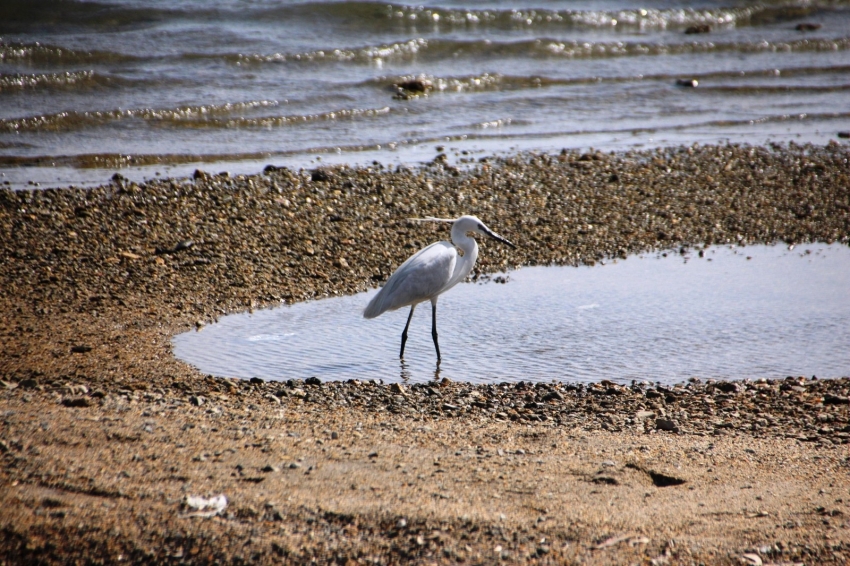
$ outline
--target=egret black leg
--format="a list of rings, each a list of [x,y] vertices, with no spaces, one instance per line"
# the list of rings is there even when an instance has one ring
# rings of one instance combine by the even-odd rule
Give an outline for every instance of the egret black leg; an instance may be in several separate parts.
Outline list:
[[[408,335],[408,328],[410,324],[413,314],[415,308],[414,304],[411,308],[407,321],[407,322],[401,337],[401,343],[400,358],[403,358],[404,350]]]
[[[431,332],[434,343],[436,350],[437,357],[438,363],[441,359],[441,356],[438,341],[438,336],[436,322],[436,304],[432,304],[432,332]]]

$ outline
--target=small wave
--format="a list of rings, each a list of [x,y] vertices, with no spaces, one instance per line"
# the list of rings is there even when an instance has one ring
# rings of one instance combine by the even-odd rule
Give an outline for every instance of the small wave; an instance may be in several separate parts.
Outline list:
[[[0,131],[18,132],[35,131],[67,131],[99,126],[125,119],[139,119],[155,123],[176,125],[185,128],[266,128],[286,126],[294,124],[378,116],[390,113],[390,107],[367,109],[343,109],[321,113],[303,115],[250,117],[242,116],[229,117],[230,114],[278,106],[277,101],[255,101],[249,102],[185,107],[173,109],[150,109],[73,112],[64,112],[48,115],[6,119],[0,119]]]
[[[321,113],[301,115],[251,117],[239,117],[212,119],[200,119],[180,120],[182,127],[231,129],[246,128],[269,128],[289,126],[299,124],[323,121],[329,121],[386,115],[390,113],[390,107],[369,109],[343,109]]]
[[[564,41],[543,38],[512,42],[503,42],[484,40],[414,39],[404,42],[356,48],[325,49],[293,54],[276,53],[272,54],[233,54],[217,56],[237,65],[258,65],[268,63],[330,63],[349,62],[357,64],[378,64],[409,61],[419,59],[430,62],[471,58],[560,58],[579,59],[736,52],[744,53],[781,52],[816,52],[843,51],[850,48],[850,37],[830,39],[802,39],[791,41],[726,42],[694,41],[673,43],[655,42],[598,42]]]
[[[16,92],[21,90],[64,89],[82,89],[108,85],[117,82],[125,84],[129,81],[118,81],[88,70],[83,71],[37,74],[18,74],[0,75],[0,93]]]
[[[172,109],[149,109],[90,111],[73,111],[37,116],[18,118],[0,119],[0,131],[18,132],[31,131],[56,131],[75,130],[102,125],[124,119],[140,119],[150,121],[188,122],[210,117],[257,109],[277,106],[278,102],[265,100],[215,105],[189,106]]]
[[[760,5],[745,7],[724,7],[713,9],[674,8],[668,9],[584,10],[513,9],[509,10],[490,9],[464,10],[446,8],[386,5],[386,16],[391,20],[411,26],[431,25],[435,26],[491,28],[502,29],[524,29],[535,28],[544,29],[573,28],[649,30],[683,29],[695,25],[708,25],[716,27],[733,27],[737,25],[748,25],[755,21],[770,21],[779,17],[776,13],[782,13],[783,8]],[[795,13],[800,18],[798,9]]]
[[[225,58],[238,65],[247,65],[265,63],[304,62],[348,62],[369,63],[387,60],[412,58],[429,45],[427,40],[420,38],[402,42],[355,48],[337,48],[290,54],[276,53],[267,55],[259,54],[246,54],[229,55]]]
[[[86,64],[109,63],[117,63],[141,60],[143,58],[112,52],[95,50],[91,51],[83,51],[39,43],[28,43],[0,42],[0,63],[21,63],[39,65]]]
[[[724,93],[742,95],[755,95],[772,94],[795,93],[822,93],[850,91],[850,84],[843,84],[841,85],[807,86],[808,85],[735,85],[701,86],[697,90],[701,92],[715,93],[719,92]]]
[[[765,116],[757,119],[741,120],[719,120],[709,121],[694,125],[681,125],[669,128],[667,129],[677,130],[689,129],[702,126],[715,127],[719,126],[723,127],[749,125],[765,123],[777,123],[798,121],[821,122],[833,120],[842,120],[850,118],[850,112],[822,112],[820,113],[803,113],[785,114]]]
[[[0,74],[0,93],[12,93],[33,90],[46,90],[83,91],[88,89],[149,88],[157,85],[147,79],[141,78],[135,79],[88,70],[52,73],[14,74]],[[168,86],[173,87],[188,83],[191,80],[168,78]]]
[[[737,52],[742,53],[785,52],[809,52],[842,51],[850,49],[850,38],[838,38],[836,39],[803,39],[794,41],[780,42],[761,41],[757,42],[729,42],[725,43],[708,41],[664,44],[660,43],[616,42],[601,43],[589,42],[563,42],[552,40],[535,40],[532,47],[537,50],[541,56],[551,56],[571,58],[596,58],[659,55],[675,55],[697,53]]]

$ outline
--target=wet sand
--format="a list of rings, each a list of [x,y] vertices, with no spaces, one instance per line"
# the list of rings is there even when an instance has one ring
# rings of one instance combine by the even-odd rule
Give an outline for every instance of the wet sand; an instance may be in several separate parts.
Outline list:
[[[310,171],[272,170],[235,178],[198,173],[196,180],[154,180],[142,186],[119,179],[100,188],[0,192],[0,337],[0,482],[0,555],[9,564],[90,562],[367,563],[491,563],[497,560],[548,563],[845,563],[850,557],[850,379],[840,375],[729,383],[693,382],[674,387],[599,385],[581,388],[556,374],[548,384],[469,385],[444,381],[410,387],[372,383],[252,382],[206,377],[171,356],[170,338],[178,332],[201,327],[225,313],[378,286],[413,250],[446,235],[437,226],[408,223],[409,216],[475,214],[519,245],[516,251],[483,242],[477,275],[521,265],[590,263],[637,252],[732,243],[848,242],[850,235],[850,151],[833,143],[825,147],[702,147],[624,154],[524,155],[478,163],[474,170],[458,170],[439,159],[422,169],[332,168]],[[193,516],[185,497],[226,495],[228,506],[213,517]]]

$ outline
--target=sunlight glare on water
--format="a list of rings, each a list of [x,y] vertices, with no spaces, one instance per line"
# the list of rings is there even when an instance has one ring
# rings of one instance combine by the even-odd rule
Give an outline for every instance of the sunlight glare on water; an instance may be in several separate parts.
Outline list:
[[[850,247],[810,243],[789,250],[787,246],[709,247],[701,259],[695,249],[686,254],[649,254],[594,267],[532,267],[509,272],[506,285],[491,282],[460,284],[439,299],[438,318],[443,360],[436,375],[436,358],[430,334],[430,307],[421,304],[411,323],[404,365],[397,359],[401,333],[408,313],[406,308],[366,321],[361,312],[376,291],[224,317],[216,324],[174,337],[174,355],[207,373],[220,376],[277,380],[317,377],[325,382],[349,379],[421,382],[438,378],[483,383],[509,381],[596,381],[605,379],[628,384],[632,379],[673,384],[695,377],[703,379],[783,378],[789,375],[838,377],[850,375]]]

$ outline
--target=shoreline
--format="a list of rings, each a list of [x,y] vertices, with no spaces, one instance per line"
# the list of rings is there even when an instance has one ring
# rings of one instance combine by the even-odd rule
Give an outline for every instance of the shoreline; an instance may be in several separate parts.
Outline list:
[[[3,434],[0,555],[9,563],[68,563],[74,560],[273,563],[311,560],[434,563],[509,561],[552,563],[644,562],[738,564],[753,552],[767,562],[843,563],[850,554],[850,486],[845,446],[850,435],[850,379],[790,380],[670,387],[480,386],[446,382],[407,387],[349,383],[258,383],[205,376],[171,356],[171,336],[231,312],[361,290],[384,280],[413,248],[433,239],[439,228],[405,221],[412,216],[454,217],[468,211],[517,238],[517,250],[488,247],[474,273],[484,274],[519,265],[586,264],[648,250],[697,244],[850,241],[850,149],[834,143],[826,146],[713,146],[610,153],[527,154],[481,161],[471,170],[458,170],[441,159],[416,169],[321,167],[312,171],[269,168],[263,173],[232,178],[202,174],[193,180],[155,179],[141,185],[121,180],[93,189],[0,190],[2,349],[0,356],[0,406],[8,434]],[[219,517],[186,517],[185,496],[224,493],[230,503]]]

